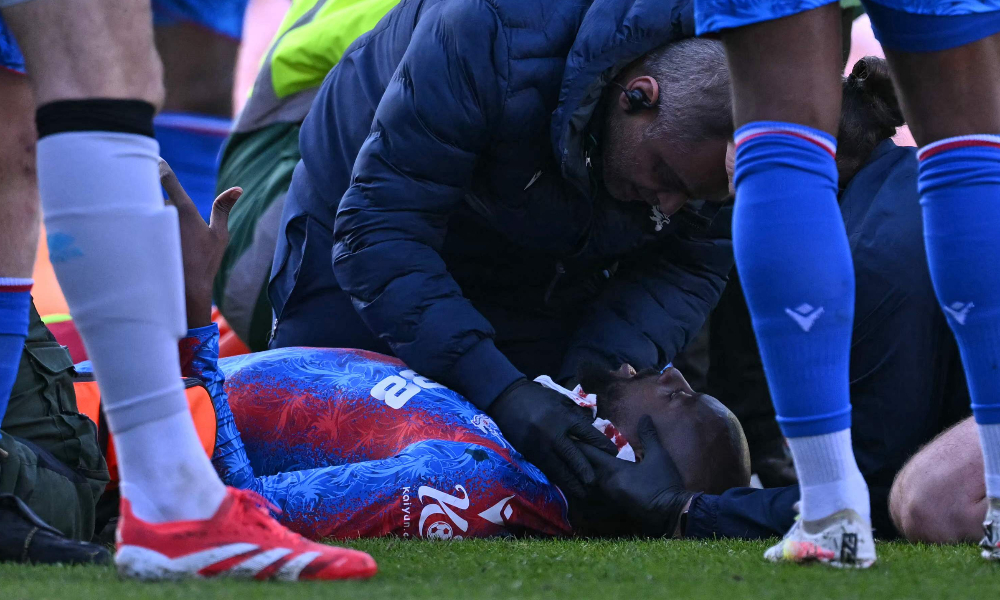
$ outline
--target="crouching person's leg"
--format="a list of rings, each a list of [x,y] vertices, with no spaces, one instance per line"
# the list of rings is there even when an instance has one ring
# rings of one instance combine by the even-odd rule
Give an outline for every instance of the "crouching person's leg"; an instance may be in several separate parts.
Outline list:
[[[891,490],[889,502],[890,512],[898,530],[909,541],[941,544],[965,542],[978,542],[982,535],[982,523],[986,512],[985,485],[983,473],[983,461],[978,434],[973,419],[969,418],[942,433],[913,456],[898,474]]]

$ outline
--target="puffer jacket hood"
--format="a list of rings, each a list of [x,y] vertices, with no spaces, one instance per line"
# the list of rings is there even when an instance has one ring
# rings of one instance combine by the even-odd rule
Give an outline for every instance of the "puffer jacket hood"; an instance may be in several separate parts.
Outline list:
[[[666,1],[662,0],[595,0],[587,10],[566,61],[558,107],[554,112],[551,127],[553,147],[562,175],[584,192],[589,191],[586,137],[605,87],[625,66],[654,49],[673,41],[694,36],[693,0]]]

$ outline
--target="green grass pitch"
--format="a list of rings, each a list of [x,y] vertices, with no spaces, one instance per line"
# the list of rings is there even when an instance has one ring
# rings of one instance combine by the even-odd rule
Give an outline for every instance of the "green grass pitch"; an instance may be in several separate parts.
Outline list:
[[[120,582],[112,568],[29,567],[0,564],[0,600],[232,599],[237,600],[299,600],[315,598],[380,600],[423,599],[538,598],[566,600],[645,600],[649,598],[736,600],[766,598],[813,600],[825,598],[879,600],[894,598],[993,598],[1000,590],[1000,567],[980,560],[977,549],[970,546],[934,547],[881,543],[878,564],[868,571],[840,571],[818,566],[769,565],[761,559],[766,543],[671,541],[605,541],[471,540],[452,542],[365,540],[350,544],[372,554],[380,564],[380,573],[371,581],[328,584],[259,584],[221,580],[152,584]]]

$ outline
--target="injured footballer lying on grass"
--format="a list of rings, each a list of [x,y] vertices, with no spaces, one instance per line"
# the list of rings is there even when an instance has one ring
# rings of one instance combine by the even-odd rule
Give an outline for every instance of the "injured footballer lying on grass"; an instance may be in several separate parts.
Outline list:
[[[439,539],[517,535],[563,536],[574,534],[632,535],[640,532],[627,514],[614,522],[593,516],[593,507],[577,506],[507,442],[489,416],[456,393],[415,373],[395,358],[353,349],[286,348],[218,360],[218,327],[210,321],[210,285],[226,240],[200,234],[206,227],[195,212],[180,210],[190,332],[180,343],[183,375],[201,383],[207,394],[189,394],[193,415],[222,480],[229,485],[256,492],[290,529],[314,539],[390,536]],[[652,444],[658,457],[688,491],[716,494],[750,484],[749,457],[743,432],[736,418],[715,399],[693,391],[676,368],[638,372],[626,364],[614,373],[591,367],[580,374],[581,387],[569,391],[545,376],[537,380],[575,403],[619,449],[617,460],[641,460]],[[181,209],[191,202],[164,162],[163,181],[173,203]],[[653,415],[651,428],[639,422],[646,412]],[[659,447],[661,439],[673,462]]]

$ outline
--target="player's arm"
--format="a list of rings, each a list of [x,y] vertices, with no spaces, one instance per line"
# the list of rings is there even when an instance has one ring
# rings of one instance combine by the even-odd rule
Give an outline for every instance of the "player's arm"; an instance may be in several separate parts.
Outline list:
[[[231,188],[218,196],[213,206],[210,223],[206,225],[193,202],[183,189],[172,170],[165,161],[161,161],[160,168],[161,183],[168,194],[167,202],[177,209],[179,218],[185,280],[185,294],[189,331],[179,344],[182,376],[196,378],[204,384],[211,397],[216,415],[216,442],[212,462],[224,482],[234,487],[256,489],[260,486],[253,474],[240,434],[236,427],[225,389],[225,377],[218,365],[219,345],[219,329],[211,320],[211,296],[212,282],[221,262],[228,240],[228,214],[243,191],[238,188]]]
[[[188,326],[191,330],[211,324],[212,286],[229,240],[228,220],[231,210],[243,192],[241,188],[235,187],[222,192],[214,201],[209,224],[205,224],[196,206],[183,188],[169,165],[161,159],[160,164],[160,181],[168,197],[166,202],[177,210],[181,236]]]

